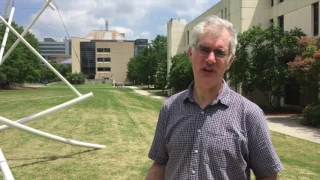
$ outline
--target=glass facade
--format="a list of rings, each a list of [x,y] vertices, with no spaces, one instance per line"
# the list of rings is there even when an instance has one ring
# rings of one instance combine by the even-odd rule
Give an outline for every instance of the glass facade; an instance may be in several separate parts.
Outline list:
[[[148,43],[148,39],[137,39],[136,41],[135,39],[134,46],[134,56],[135,56],[140,53],[141,53],[142,50],[146,47],[147,47]]]
[[[81,65],[81,72],[83,72],[86,76],[89,79],[93,79],[95,78],[96,70],[96,60],[95,53],[96,49],[95,46],[95,42],[80,42],[81,62],[80,67]]]

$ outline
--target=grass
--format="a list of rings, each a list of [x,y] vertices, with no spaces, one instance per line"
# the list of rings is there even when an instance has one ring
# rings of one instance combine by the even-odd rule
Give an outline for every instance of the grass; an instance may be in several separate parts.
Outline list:
[[[163,101],[139,95],[126,88],[114,88],[109,85],[83,85],[75,87],[83,94],[93,92],[94,97],[61,111],[27,123],[28,126],[60,136],[76,140],[107,145],[104,149],[96,150],[68,145],[46,139],[11,128],[0,133],[0,146],[16,179],[118,179],[143,179],[152,162],[147,157],[148,152],[152,141],[159,111]],[[44,110],[77,97],[66,85],[55,85],[34,90],[22,90],[0,91],[0,116],[15,120]],[[272,132],[273,143],[285,167],[280,175],[281,179],[320,179],[320,145]]]

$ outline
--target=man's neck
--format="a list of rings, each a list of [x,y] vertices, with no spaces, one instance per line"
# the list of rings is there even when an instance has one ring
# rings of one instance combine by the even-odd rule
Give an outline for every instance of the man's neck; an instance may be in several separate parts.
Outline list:
[[[198,84],[195,82],[193,90],[193,94],[195,102],[199,105],[201,109],[205,109],[207,106],[208,105],[214,101],[222,91],[223,85],[223,83],[222,82],[211,88],[205,88],[200,84]]]

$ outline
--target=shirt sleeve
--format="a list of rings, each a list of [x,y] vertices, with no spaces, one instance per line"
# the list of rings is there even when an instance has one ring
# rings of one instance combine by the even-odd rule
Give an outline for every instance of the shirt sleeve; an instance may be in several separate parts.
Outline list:
[[[251,111],[247,113],[248,130],[248,137],[249,159],[249,165],[256,177],[262,177],[272,175],[277,173],[283,169],[283,166],[278,156],[277,155],[272,143],[268,126],[263,112],[258,106],[254,105],[254,107],[247,108]]]
[[[156,162],[166,164],[168,160],[168,152],[167,152],[165,136],[166,131],[167,111],[165,105],[161,108],[159,115],[155,133],[151,148],[150,149],[148,156],[148,157]]]

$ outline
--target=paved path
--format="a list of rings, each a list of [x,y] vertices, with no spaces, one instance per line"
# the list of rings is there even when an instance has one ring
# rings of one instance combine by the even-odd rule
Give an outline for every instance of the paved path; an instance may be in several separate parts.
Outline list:
[[[299,124],[299,120],[303,117],[292,116],[289,115],[285,116],[266,116],[267,121],[269,129],[272,131],[278,132],[284,134],[291,136],[309,141],[320,144],[320,129],[303,126]],[[142,95],[148,96],[154,98],[163,100],[168,99],[165,97],[153,95],[149,93],[134,86],[128,86],[136,92]]]
[[[270,130],[288,135],[302,139],[320,144],[320,129],[303,126],[299,123],[299,120],[303,118],[302,117],[290,116],[267,116],[268,125]]]

